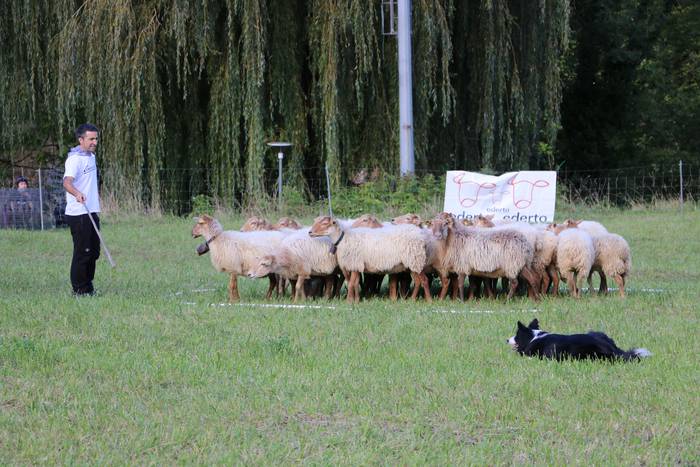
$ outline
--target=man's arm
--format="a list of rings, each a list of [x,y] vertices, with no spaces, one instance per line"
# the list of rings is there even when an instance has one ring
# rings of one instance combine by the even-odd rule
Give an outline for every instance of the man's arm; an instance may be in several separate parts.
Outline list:
[[[78,202],[85,204],[86,198],[84,194],[75,188],[73,184],[74,177],[68,176],[63,177],[63,186],[66,191],[75,197]]]

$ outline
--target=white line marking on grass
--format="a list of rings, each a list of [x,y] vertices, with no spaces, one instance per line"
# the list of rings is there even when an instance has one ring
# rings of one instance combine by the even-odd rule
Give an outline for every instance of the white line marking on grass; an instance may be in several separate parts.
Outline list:
[[[625,291],[632,292],[636,292],[659,293],[666,293],[667,291],[666,289],[646,288],[641,288],[637,289],[635,288],[627,287]],[[607,288],[608,292],[615,292],[619,291],[619,288]],[[588,292],[589,291],[588,287],[584,287],[580,289],[584,292]],[[595,287],[592,292],[596,292],[599,290]],[[560,289],[561,292],[566,292],[566,289]]]
[[[477,309],[467,310],[441,309],[435,310],[416,310],[417,313],[429,313],[452,314],[483,314],[506,313],[537,313],[542,311],[538,309],[522,309],[500,310],[481,310]]]
[[[212,292],[217,290],[218,289],[208,288],[202,288],[200,289],[194,289],[190,291],[193,293],[197,293]],[[184,294],[185,292],[183,291],[179,291],[174,293],[175,296],[179,296]]]
[[[293,309],[327,309],[334,310],[337,308],[334,306],[308,305],[284,304],[269,304],[247,303],[237,303],[233,304],[229,303],[213,303],[208,306],[221,307],[234,306],[243,307],[241,306],[250,307],[272,308]]]

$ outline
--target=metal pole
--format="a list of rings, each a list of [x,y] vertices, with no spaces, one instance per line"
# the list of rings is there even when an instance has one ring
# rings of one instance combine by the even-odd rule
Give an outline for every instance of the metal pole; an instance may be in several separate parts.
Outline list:
[[[680,206],[681,212],[683,212],[684,202],[683,181],[683,164],[681,159],[679,162],[680,183]]]
[[[39,187],[40,215],[41,230],[43,231],[44,230],[43,209],[43,190],[42,179],[41,168],[38,169]]]
[[[411,0],[398,0],[398,52],[400,127],[400,172],[402,176],[414,173],[415,169],[414,156],[414,139],[412,105],[412,77],[411,24]]]
[[[284,155],[282,151],[278,152],[278,206],[281,206],[282,198],[282,173],[283,159]]]

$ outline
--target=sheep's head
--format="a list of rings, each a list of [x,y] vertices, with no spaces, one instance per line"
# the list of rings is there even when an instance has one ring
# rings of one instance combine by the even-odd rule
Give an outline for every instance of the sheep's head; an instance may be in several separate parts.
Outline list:
[[[550,231],[557,235],[568,228],[569,228],[566,222],[565,223],[559,224],[555,223],[549,224],[546,228],[547,231]]]
[[[422,223],[421,217],[413,213],[409,213],[395,218],[390,221],[394,224],[412,224],[420,227]]]
[[[357,228],[355,227],[378,228],[382,227],[381,223],[375,215],[369,214],[364,214],[357,218],[350,227]]]
[[[275,260],[274,255],[266,255],[255,259],[259,260],[257,264],[248,272],[248,277],[253,278],[259,278],[264,277],[273,272],[273,268]]]
[[[566,228],[578,228],[580,223],[583,221],[581,220],[579,220],[567,219],[564,224],[566,225]]]
[[[315,219],[308,234],[312,237],[328,236],[329,235],[340,228],[336,220],[328,216],[320,216]]]
[[[194,239],[203,235],[206,239],[216,235],[222,231],[222,227],[217,220],[208,215],[205,214],[195,219],[195,224],[192,230],[192,235]]]
[[[448,238],[450,231],[454,229],[454,219],[451,215],[449,216],[443,216],[439,215],[434,219],[432,220],[430,228],[433,234],[437,240],[444,240]]]
[[[277,229],[284,228],[298,230],[302,228],[301,224],[295,220],[289,217],[281,217],[276,224],[273,225],[273,228]]]
[[[495,226],[493,222],[494,215],[484,215],[480,214],[475,217],[475,219],[474,226],[484,228],[491,228]]]
[[[265,218],[256,216],[249,217],[239,231],[245,232],[252,231],[269,230],[273,230],[272,226]]]

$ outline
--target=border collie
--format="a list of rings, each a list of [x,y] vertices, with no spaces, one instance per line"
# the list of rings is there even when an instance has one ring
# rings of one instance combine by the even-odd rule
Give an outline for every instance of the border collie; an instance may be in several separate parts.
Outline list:
[[[602,359],[613,361],[620,359],[624,361],[637,360],[643,357],[648,357],[652,355],[649,351],[643,348],[632,349],[628,351],[624,351],[616,346],[615,342],[604,333],[591,331],[585,334],[576,334],[570,335],[552,334],[539,329],[539,321],[535,318],[527,327],[518,321],[516,334],[507,341],[520,355],[535,356],[541,358],[550,358],[558,360],[569,359]]]

